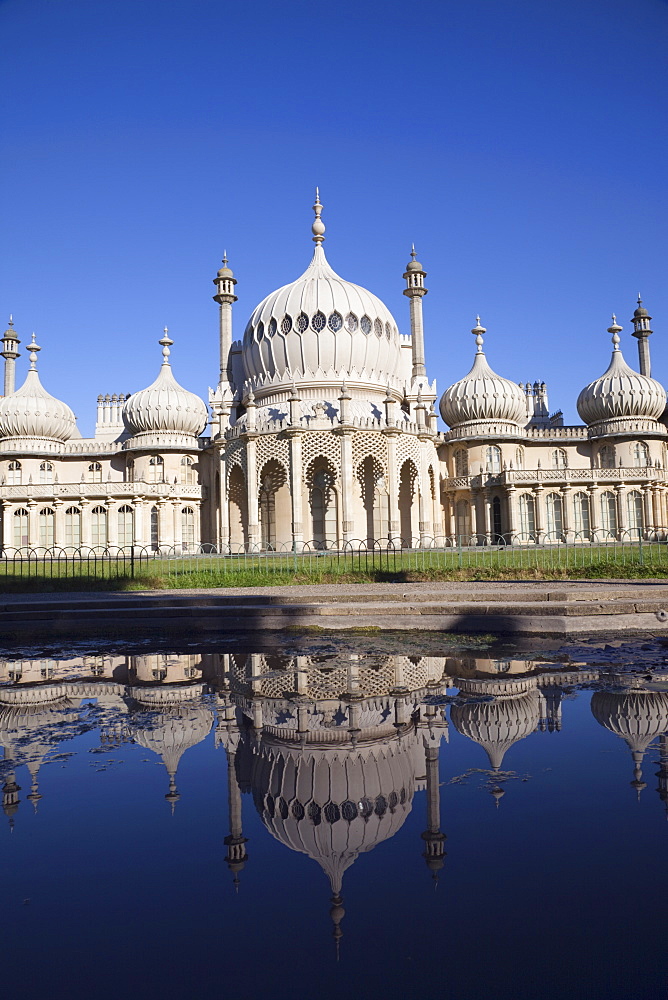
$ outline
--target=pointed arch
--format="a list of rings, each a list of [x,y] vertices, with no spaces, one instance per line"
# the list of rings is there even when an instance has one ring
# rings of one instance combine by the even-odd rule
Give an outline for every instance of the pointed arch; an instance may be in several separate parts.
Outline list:
[[[403,547],[412,547],[413,537],[417,535],[417,507],[418,470],[412,459],[406,459],[401,466],[399,481],[399,498],[400,532]]]
[[[310,539],[316,548],[332,547],[338,545],[338,499],[336,487],[337,474],[334,466],[330,459],[322,455],[317,455],[308,465],[305,479],[308,495],[311,523]]]

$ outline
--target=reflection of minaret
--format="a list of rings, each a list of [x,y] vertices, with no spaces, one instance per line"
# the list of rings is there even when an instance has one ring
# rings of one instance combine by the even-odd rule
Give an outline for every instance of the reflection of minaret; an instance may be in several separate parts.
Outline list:
[[[540,709],[540,719],[538,728],[543,732],[557,732],[561,730],[562,726],[562,690],[557,687],[539,687]]]
[[[440,830],[440,798],[439,775],[439,748],[440,740],[429,741],[425,740],[425,753],[427,808],[427,830],[421,834],[425,844],[425,849],[423,856],[435,882],[438,882],[438,872],[443,868],[445,855],[444,846],[445,836]]]
[[[241,792],[237,778],[236,769],[236,753],[228,749],[227,753],[228,773],[228,802],[230,834],[224,838],[224,842],[228,849],[225,859],[229,869],[233,874],[233,880],[236,891],[238,891],[239,879],[239,872],[243,869],[248,858],[246,848],[247,838],[243,837],[242,820],[242,807]]]
[[[39,792],[38,779],[38,775],[41,764],[41,759],[29,762],[27,766],[31,776],[31,790],[27,797],[28,800],[32,802],[35,814],[37,812],[38,803],[42,796]]]
[[[668,820],[668,737],[665,733],[660,737],[659,748],[659,770],[655,775],[659,779],[657,791],[661,800],[665,804],[667,818]]]
[[[16,781],[13,769],[8,775],[5,783],[2,789],[2,808],[9,821],[10,830],[13,831],[14,827],[14,816],[18,809],[20,801],[18,793],[21,789]]]

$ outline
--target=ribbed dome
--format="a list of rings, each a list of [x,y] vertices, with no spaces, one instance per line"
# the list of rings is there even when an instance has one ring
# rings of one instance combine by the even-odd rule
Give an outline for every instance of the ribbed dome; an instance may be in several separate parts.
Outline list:
[[[481,350],[476,354],[471,370],[465,377],[448,388],[440,399],[440,412],[445,422],[451,427],[477,422],[505,422],[517,425],[524,425],[527,421],[526,400],[523,392],[519,385],[498,375],[492,370],[487,362],[485,354]]]
[[[28,372],[24,383],[18,390],[0,400],[0,438],[11,438],[45,439],[62,443],[69,439],[74,434],[76,418],[68,405],[52,396],[43,388],[36,369],[31,368]]]
[[[508,697],[498,697],[490,702],[473,702],[462,704],[454,704],[451,709],[451,721],[459,732],[482,746],[487,753],[492,769],[500,769],[505,753],[515,743],[531,734],[539,723],[540,713],[538,694],[535,689],[524,694]]]
[[[591,701],[591,710],[597,722],[625,741],[633,752],[644,752],[656,737],[668,731],[668,692],[662,691],[631,690],[629,691],[598,691],[593,694]]]
[[[659,382],[647,376],[637,373],[626,364],[621,351],[615,343],[609,367],[605,373],[582,390],[577,401],[577,407],[580,417],[589,425],[611,420],[628,419],[658,419],[666,408],[666,391]]]
[[[183,444],[192,447],[196,438],[203,431],[208,419],[208,409],[201,398],[185,389],[176,382],[168,360],[170,339],[165,336],[161,340],[164,360],[157,378],[150,386],[130,396],[123,406],[123,419],[126,427],[137,443],[137,438],[145,437],[147,446],[157,443]]]

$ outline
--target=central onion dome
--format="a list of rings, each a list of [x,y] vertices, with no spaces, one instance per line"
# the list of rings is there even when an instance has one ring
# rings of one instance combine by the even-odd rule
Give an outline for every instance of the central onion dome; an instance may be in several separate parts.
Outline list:
[[[613,315],[613,324],[607,331],[612,334],[613,350],[610,364],[605,373],[582,390],[577,401],[578,413],[593,432],[598,431],[602,434],[635,429],[633,422],[640,420],[644,421],[643,431],[652,430],[651,426],[646,426],[646,422],[656,423],[666,408],[666,391],[658,381],[636,372],[628,366],[619,347],[619,333],[621,329]]]
[[[457,731],[482,746],[487,753],[491,766],[495,770],[500,770],[505,754],[512,745],[530,735],[536,728],[540,719],[540,709],[538,693],[535,688],[515,696],[495,697],[493,701],[484,702],[478,701],[451,705],[451,720]],[[479,693],[485,693],[484,682],[479,687]]]
[[[295,281],[271,293],[254,310],[247,325],[243,339],[243,362],[246,376],[255,391],[268,383],[287,382],[306,374],[336,380],[339,384],[343,378],[377,383],[384,388],[397,377],[400,364],[400,340],[396,322],[385,304],[369,291],[340,277],[330,267],[322,247],[325,227],[321,219],[322,206],[317,193],[314,208],[316,216],[312,229],[316,246],[312,261],[306,271]]]
[[[169,362],[170,346],[173,342],[168,336],[167,327],[159,343],[163,346],[163,362],[157,379],[148,387],[130,396],[123,406],[123,421],[133,439],[125,444],[126,449],[141,447],[196,447],[196,439],[202,432],[208,420],[208,409],[201,398],[185,389],[176,382]]]
[[[18,390],[0,400],[0,437],[29,439],[38,443],[42,442],[46,445],[61,444],[76,435],[74,414],[68,405],[49,394],[41,384],[36,366],[37,353],[40,349],[33,334],[32,341],[29,346],[31,364],[24,383]]]
[[[465,377],[448,388],[440,399],[440,411],[445,423],[462,434],[487,433],[487,424],[494,423],[496,433],[514,433],[527,422],[526,397],[519,385],[498,375],[490,368],[482,348],[485,329],[480,324],[480,317],[477,317],[477,325],[471,331],[476,338],[477,350],[472,368]]]

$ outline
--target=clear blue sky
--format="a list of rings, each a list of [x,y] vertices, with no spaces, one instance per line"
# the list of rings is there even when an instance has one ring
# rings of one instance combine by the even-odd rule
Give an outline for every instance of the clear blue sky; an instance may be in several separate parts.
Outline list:
[[[663,0],[455,0],[226,3],[216,0],[0,0],[0,34],[3,52],[1,185],[3,265],[0,274],[0,321],[11,311],[24,344],[33,328],[43,349],[39,365],[45,387],[73,406],[83,433],[92,433],[97,392],[134,391],[153,381],[161,358],[157,340],[166,323],[175,341],[172,359],[178,381],[203,395],[217,377],[217,314],[211,282],[225,247],[238,280],[234,335],[240,336],[254,305],[272,289],[298,276],[309,261],[312,188],[321,186],[329,261],[339,273],[379,294],[408,332],[408,303],[400,291],[412,240],[428,273],[425,312],[428,369],[441,391],[468,371],[475,346],[469,332],[478,311],[488,331],[486,348],[491,365],[506,377],[548,381],[551,410],[561,406],[572,422],[578,390],[608,366],[610,312],[616,311],[624,327],[623,349],[634,367],[638,358],[628,322],[639,290],[653,318],[652,373],[668,383],[668,295],[666,287],[666,197],[668,61],[668,4]],[[28,360],[18,360],[21,381]]]

